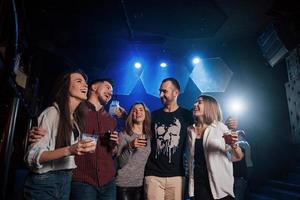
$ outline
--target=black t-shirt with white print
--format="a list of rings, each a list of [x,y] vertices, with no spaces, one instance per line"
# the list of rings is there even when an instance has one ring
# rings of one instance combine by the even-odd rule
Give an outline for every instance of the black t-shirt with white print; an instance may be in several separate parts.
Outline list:
[[[187,127],[191,125],[193,122],[192,112],[184,108],[180,107],[174,112],[165,112],[161,109],[152,112],[152,129],[154,136],[151,140],[151,152],[146,165],[145,172],[145,176],[171,177],[176,176],[184,176],[183,157],[184,151],[185,153],[187,134]]]

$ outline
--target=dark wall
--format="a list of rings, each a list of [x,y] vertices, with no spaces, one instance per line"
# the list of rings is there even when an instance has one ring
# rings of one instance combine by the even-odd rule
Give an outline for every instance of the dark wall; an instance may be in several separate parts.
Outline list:
[[[254,163],[255,169],[254,174],[254,178],[262,182],[265,178],[281,176],[283,172],[287,169],[292,158],[290,151],[290,139],[291,135],[289,123],[289,118],[286,94],[284,85],[287,81],[287,75],[285,63],[282,61],[273,68],[266,63],[257,46],[255,38],[250,40],[237,41],[228,45],[227,51],[223,51],[223,57],[234,72],[233,78],[226,92],[222,98],[228,99],[232,96],[242,96],[246,101],[248,108],[239,118],[240,122],[240,128],[245,129],[249,140],[252,146]]]

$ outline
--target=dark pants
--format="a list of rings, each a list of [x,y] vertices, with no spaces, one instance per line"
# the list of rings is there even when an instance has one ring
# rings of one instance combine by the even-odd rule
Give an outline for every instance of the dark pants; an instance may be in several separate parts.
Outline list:
[[[227,196],[225,197],[218,200],[234,200],[234,198],[230,196]],[[199,200],[197,198],[193,197],[189,198],[192,200]],[[208,199],[200,199],[203,200],[210,200]]]
[[[117,187],[117,200],[142,200],[144,199],[144,195],[143,188],[142,186],[140,187]]]
[[[192,198],[190,199],[195,200],[214,200],[209,184],[210,183],[202,183],[200,182],[196,183],[195,181],[194,188],[194,195],[196,195]],[[234,198],[230,196],[226,196],[226,197],[219,199],[222,200],[234,200]]]
[[[115,200],[116,198],[116,189],[115,180],[112,180],[112,181],[101,187],[96,187],[85,183],[79,182],[72,182],[71,197],[72,200]]]
[[[72,171],[70,170],[60,170],[56,171],[52,171],[45,173],[42,174],[38,174],[30,173],[26,178],[24,186],[24,197],[25,199],[36,200],[69,200],[70,191],[72,175]]]
[[[195,195],[193,199],[194,200],[201,200],[203,199],[208,200],[212,200],[214,199],[211,192],[209,185],[209,183],[206,184],[202,183],[196,183],[195,181],[194,188],[194,195]]]
[[[247,180],[245,178],[241,177],[235,177],[234,180],[234,189],[235,199],[238,200],[244,200],[246,195],[247,187]]]

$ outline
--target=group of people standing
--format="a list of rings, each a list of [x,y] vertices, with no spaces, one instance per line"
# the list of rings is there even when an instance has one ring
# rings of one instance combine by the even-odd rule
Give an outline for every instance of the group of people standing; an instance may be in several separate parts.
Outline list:
[[[177,99],[180,93],[180,86],[177,80],[173,78],[164,79],[159,87],[160,97],[163,107],[151,113],[143,102],[134,103],[127,114],[121,107],[119,116],[125,120],[125,126],[118,134],[115,130],[117,125],[116,119],[106,112],[104,107],[111,99],[113,92],[113,85],[110,79],[103,79],[95,80],[87,87],[86,77],[82,72],[76,71],[64,75],[61,80],[52,106],[48,107],[39,117],[39,127],[33,128],[30,134],[30,145],[25,160],[30,169],[24,185],[24,199],[72,199],[138,200],[142,199],[157,200],[183,200],[185,184],[185,168],[189,169],[188,181],[189,196],[194,199],[234,199],[233,184],[233,162],[243,159],[243,152],[237,144],[238,136],[234,133],[225,138],[222,134],[237,127],[228,127],[222,123],[222,116],[219,104],[212,96],[200,95],[195,101],[192,112],[177,105]],[[79,138],[82,133],[89,133],[98,136],[97,144],[91,140],[83,140]],[[188,162],[188,167],[183,164]]]

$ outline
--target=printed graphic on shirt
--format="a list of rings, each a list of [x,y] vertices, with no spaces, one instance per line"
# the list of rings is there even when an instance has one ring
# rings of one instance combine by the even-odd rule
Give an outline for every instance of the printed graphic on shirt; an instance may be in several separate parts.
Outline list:
[[[156,157],[161,154],[168,156],[169,162],[170,164],[172,160],[172,153],[173,155],[176,151],[179,144],[180,136],[181,125],[180,121],[176,118],[174,118],[174,121],[169,124],[160,123],[160,122],[155,123],[156,137],[157,146],[156,153]]]

